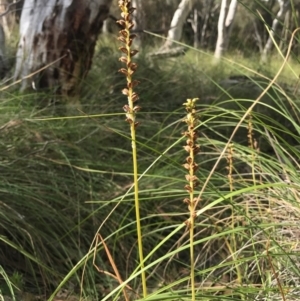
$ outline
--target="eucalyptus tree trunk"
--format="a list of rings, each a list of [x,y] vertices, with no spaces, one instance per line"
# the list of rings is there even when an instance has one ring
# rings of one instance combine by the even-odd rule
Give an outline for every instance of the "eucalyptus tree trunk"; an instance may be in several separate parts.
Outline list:
[[[112,0],[25,0],[20,21],[20,38],[18,47],[16,65],[14,79],[22,79],[22,84],[21,89],[23,90],[31,86],[38,90],[46,88],[54,89],[59,94],[67,96],[74,96],[78,91],[78,87],[81,79],[85,77],[90,68],[98,35],[105,19],[107,18]]]
[[[163,49],[167,49],[174,45],[173,41],[179,41],[181,38],[182,34],[183,26],[189,14],[192,10],[194,4],[195,4],[196,0],[181,0],[181,1],[178,7],[173,16],[167,38],[168,38],[162,48]]]
[[[268,57],[268,55],[272,48],[274,38],[277,33],[278,26],[284,19],[286,14],[290,8],[290,0],[277,0],[277,1],[279,5],[279,9],[277,14],[272,23],[272,26],[269,33],[269,37],[263,50],[262,56],[261,58],[262,62],[266,62]]]
[[[229,42],[232,26],[236,11],[238,2],[236,1],[238,0],[231,0],[230,5],[228,5],[228,1],[226,0],[222,0],[218,24],[218,36],[214,55],[216,60],[218,60],[222,57],[223,53],[227,50]]]

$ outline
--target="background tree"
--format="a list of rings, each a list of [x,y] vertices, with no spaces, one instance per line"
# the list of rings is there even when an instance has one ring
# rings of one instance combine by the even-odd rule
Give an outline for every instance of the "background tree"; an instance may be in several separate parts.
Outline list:
[[[164,45],[163,44],[162,51],[164,48],[164,50],[168,49],[173,46],[173,41],[179,41],[181,38],[182,34],[183,26],[186,21],[188,16],[192,9],[194,4],[195,4],[196,0],[182,0],[179,5],[173,16],[170,26],[170,28],[168,31],[167,39]]]
[[[272,27],[271,34],[276,28],[276,35],[285,35],[284,40],[289,40],[290,32],[296,27],[300,9],[298,0],[292,1],[293,7],[293,15],[283,24],[282,19],[291,1],[287,0],[258,0],[254,2],[249,0],[240,0],[241,4],[237,10],[237,0],[227,1],[207,0],[203,1],[195,0],[159,1],[151,0],[147,1],[135,0],[133,4],[139,8],[135,16],[137,25],[135,30],[141,38],[153,46],[157,39],[143,33],[143,29],[169,37],[159,51],[167,51],[174,46],[172,42],[181,40],[185,43],[208,50],[214,50],[216,58],[220,57],[230,44],[230,50],[238,51],[246,55],[257,51],[264,52],[264,58],[269,55],[273,40],[269,36],[266,26]],[[80,80],[85,77],[90,67],[93,55],[93,50],[103,22],[107,16],[112,0],[83,1],[77,0],[69,1],[65,0],[57,3],[53,0],[25,0],[20,27],[20,41],[18,47],[14,79],[24,78],[22,85],[23,90],[32,85],[37,89],[54,88],[57,93],[70,96],[76,94],[79,86]],[[1,20],[4,25],[4,31],[11,31],[14,25],[8,26],[4,24],[16,24],[11,19],[18,19],[18,13],[22,7],[24,0],[0,0],[2,10],[5,14]],[[110,21],[109,30],[118,31],[115,21]],[[117,14],[117,1],[115,1],[111,11],[112,16]],[[264,19],[257,18],[257,9]],[[45,68],[42,72],[37,72],[40,68]],[[27,76],[37,71],[33,77]],[[232,28],[233,17],[236,21]],[[284,42],[279,45],[284,48]]]
[[[213,0],[205,0],[205,2],[203,14],[203,19],[201,28],[200,45],[202,48],[206,43],[207,37],[206,33],[208,29],[209,22],[211,14],[215,1]]]
[[[222,0],[222,4],[221,5],[218,26],[218,37],[216,45],[215,53],[214,55],[217,60],[221,58],[221,57],[228,47],[233,21],[236,13],[237,5],[238,4],[237,0],[231,0],[229,7],[228,5],[228,1],[226,0]]]
[[[136,48],[140,49],[142,41],[143,35],[142,33],[143,31],[146,27],[144,9],[142,0],[132,0],[132,7],[136,8],[133,15],[133,21],[135,25],[134,27],[134,31],[136,31],[139,33],[136,38],[135,41]]]
[[[6,41],[6,37],[10,37],[13,33],[13,32],[16,27],[17,19],[19,18],[23,3],[23,0],[0,0],[0,78],[3,78],[6,74],[10,66],[10,60],[7,56]]]
[[[290,7],[290,0],[277,0],[277,1],[279,5],[279,9],[273,21],[272,26],[270,29],[269,33],[269,37],[263,51],[262,56],[262,60],[264,63],[267,59],[269,53],[273,45],[273,40],[275,36],[279,32],[277,31],[279,23],[283,22],[284,18],[288,11]]]
[[[25,0],[0,0],[0,16],[1,14],[0,22],[3,27],[6,36],[10,36],[15,28],[16,26],[17,20],[19,19],[24,1]]]
[[[80,80],[85,77],[91,65],[96,41],[104,21],[108,16],[111,0],[75,0],[69,1],[65,0],[60,2],[52,0],[25,0],[20,21],[20,39],[18,47],[14,80],[22,78],[22,91],[32,85],[37,89],[48,88],[55,88],[57,93],[67,96],[72,96],[77,93]]]

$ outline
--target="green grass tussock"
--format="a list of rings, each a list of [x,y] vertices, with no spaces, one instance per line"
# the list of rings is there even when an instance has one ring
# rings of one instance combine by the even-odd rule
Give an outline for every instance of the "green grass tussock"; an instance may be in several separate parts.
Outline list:
[[[186,196],[183,164],[186,156],[182,134],[186,127],[182,121],[185,115],[183,104],[190,97],[200,97],[197,105],[200,122],[198,126],[200,153],[197,157],[199,185],[195,191],[196,196],[202,194],[197,213],[194,238],[196,300],[270,300],[281,296],[280,286],[288,297],[293,294],[299,285],[299,163],[300,153],[299,98],[296,90],[298,67],[291,63],[293,70],[287,68],[241,125],[234,138],[230,160],[228,150],[221,154],[232,132],[247,110],[268,85],[278,69],[270,65],[266,70],[260,70],[254,61],[229,56],[217,67],[212,65],[210,55],[189,50],[185,57],[154,62],[151,66],[145,54],[139,55],[136,76],[142,83],[136,88],[140,96],[142,109],[138,114],[137,142],[142,232],[149,294],[146,299],[133,294],[132,300],[190,300],[191,292],[189,286],[189,236],[183,223],[190,215],[182,201]],[[55,97],[48,94],[20,94],[12,91],[1,94],[0,162],[0,257],[1,275],[7,275],[0,283],[1,292],[11,295],[5,286],[17,271],[22,275],[22,292],[13,286],[15,294],[27,292],[47,296],[61,286],[74,288],[76,294],[81,290],[84,296],[106,300],[120,292],[121,285],[106,273],[98,273],[93,264],[92,240],[98,231],[105,240],[123,280],[138,293],[140,288],[134,202],[132,186],[131,147],[129,133],[122,108],[126,101],[120,91],[124,85],[124,78],[116,72],[120,67],[113,44],[99,45],[91,73],[83,84],[79,110],[74,107],[71,111]],[[102,243],[97,246],[96,264],[99,268],[110,273],[114,273]],[[213,169],[220,156],[220,163]]]

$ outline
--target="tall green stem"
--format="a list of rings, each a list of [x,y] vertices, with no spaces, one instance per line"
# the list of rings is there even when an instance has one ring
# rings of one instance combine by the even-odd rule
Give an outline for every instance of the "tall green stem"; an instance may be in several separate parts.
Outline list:
[[[143,250],[142,235],[140,217],[139,195],[138,180],[138,170],[137,157],[137,153],[135,135],[135,131],[134,126],[131,126],[132,148],[133,162],[134,184],[135,209],[136,215],[136,226],[137,230],[138,242],[139,257],[141,269],[145,268],[144,267],[144,259]],[[143,295],[145,298],[147,295],[146,276],[145,271],[142,271],[141,275],[142,279]]]
[[[142,278],[143,296],[147,297],[146,276],[144,269],[144,262],[143,249],[141,225],[139,197],[138,180],[138,165],[137,158],[136,135],[136,129],[138,125],[136,121],[136,113],[140,110],[140,106],[135,106],[134,104],[139,98],[136,92],[134,92],[134,88],[140,83],[132,78],[137,68],[137,63],[132,62],[132,58],[138,51],[130,48],[136,35],[130,33],[130,31],[134,25],[131,16],[135,9],[131,5],[131,0],[119,0],[119,6],[122,12],[121,15],[123,19],[119,20],[118,23],[124,28],[119,33],[118,41],[119,40],[125,45],[119,48],[125,55],[120,58],[120,61],[126,64],[126,68],[122,68],[118,70],[126,76],[127,87],[122,90],[122,93],[128,97],[128,104],[123,106],[123,108],[126,114],[126,121],[130,124],[131,136],[132,152],[133,166],[134,188],[135,207],[136,215],[136,224],[139,256],[140,266],[142,270],[141,274]]]

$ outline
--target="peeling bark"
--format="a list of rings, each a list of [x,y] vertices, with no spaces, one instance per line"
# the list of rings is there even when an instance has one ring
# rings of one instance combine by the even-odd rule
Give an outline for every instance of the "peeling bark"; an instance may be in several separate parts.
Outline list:
[[[14,78],[16,79],[23,78],[21,89],[23,90],[33,85],[36,89],[42,89],[46,88],[55,89],[57,93],[67,96],[73,96],[77,94],[80,80],[85,77],[90,68],[97,38],[103,24],[103,21],[107,18],[112,0],[25,0],[20,21],[20,39],[18,47],[15,73]]]

